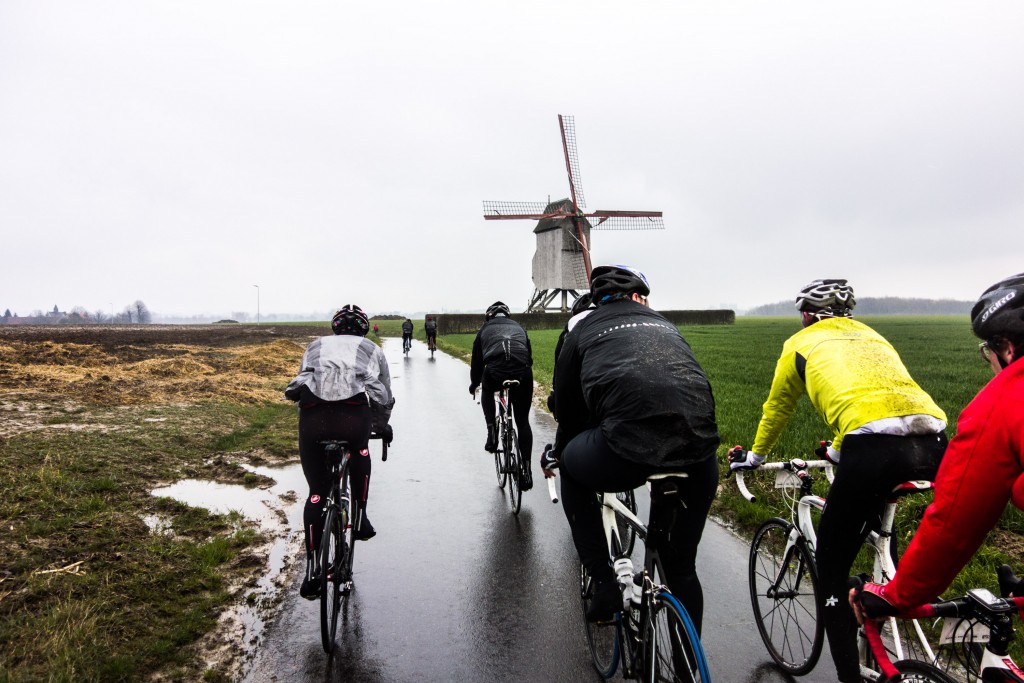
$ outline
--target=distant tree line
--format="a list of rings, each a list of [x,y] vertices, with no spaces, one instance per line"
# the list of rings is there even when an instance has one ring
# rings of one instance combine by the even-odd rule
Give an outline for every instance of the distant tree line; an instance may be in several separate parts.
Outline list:
[[[933,299],[890,297],[857,299],[855,312],[859,315],[968,315],[974,302],[946,299]],[[789,316],[796,315],[797,312],[793,301],[789,300],[756,307],[746,311],[745,315],[754,316],[775,316],[782,315]]]
[[[33,310],[28,316],[20,316],[7,307],[0,319],[0,324],[42,324],[47,325],[66,324],[148,324],[152,322],[154,316],[143,301],[138,300],[127,305],[119,312],[110,312],[100,309],[90,312],[81,306],[75,306],[69,311],[61,311],[56,304],[51,311]]]

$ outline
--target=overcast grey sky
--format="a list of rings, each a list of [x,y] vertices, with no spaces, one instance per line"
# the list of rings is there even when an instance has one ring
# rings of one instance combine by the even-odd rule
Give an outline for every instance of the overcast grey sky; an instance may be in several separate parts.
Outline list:
[[[352,301],[372,312],[479,309],[499,298],[522,310],[531,292],[532,223],[483,221],[481,200],[552,200],[568,194],[556,114],[574,114],[582,179],[589,209],[662,209],[666,231],[593,234],[593,262],[625,262],[642,268],[651,280],[655,308],[749,307],[788,298],[814,277],[848,277],[859,295],[974,298],[989,284],[1024,267],[1024,2],[917,1],[799,2],[564,2],[289,2],[3,0],[0,17],[0,311],[84,307],[91,311],[143,300],[156,314],[255,312],[258,283],[262,313],[328,311]]]

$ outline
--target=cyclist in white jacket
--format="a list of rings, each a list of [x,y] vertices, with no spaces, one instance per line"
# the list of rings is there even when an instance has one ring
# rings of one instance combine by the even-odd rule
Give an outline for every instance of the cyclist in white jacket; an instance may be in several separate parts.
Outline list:
[[[299,593],[309,600],[320,596],[321,577],[310,575],[314,554],[319,545],[320,526],[325,500],[331,484],[322,440],[346,440],[353,451],[350,465],[352,493],[361,514],[356,518],[362,521],[352,534],[359,540],[369,540],[376,532],[365,515],[371,469],[368,445],[372,424],[371,404],[377,404],[389,410],[393,405],[388,364],[380,347],[365,338],[369,328],[368,317],[357,305],[346,305],[331,319],[334,335],[317,338],[309,344],[303,356],[300,372],[286,388],[285,397],[299,404],[299,449],[302,468],[310,490],[304,507],[304,530],[307,555],[307,572]],[[390,426],[386,426],[382,436],[387,443],[391,440]]]

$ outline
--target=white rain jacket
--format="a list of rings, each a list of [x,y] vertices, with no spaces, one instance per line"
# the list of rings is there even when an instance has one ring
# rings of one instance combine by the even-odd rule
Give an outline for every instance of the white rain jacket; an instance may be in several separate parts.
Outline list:
[[[364,337],[349,335],[332,335],[318,338],[311,342],[303,355],[300,372],[290,383],[285,392],[287,398],[297,397],[301,387],[306,386],[315,396],[324,401],[338,401],[348,399],[365,392],[371,401],[386,407],[393,406],[389,368],[382,349]]]

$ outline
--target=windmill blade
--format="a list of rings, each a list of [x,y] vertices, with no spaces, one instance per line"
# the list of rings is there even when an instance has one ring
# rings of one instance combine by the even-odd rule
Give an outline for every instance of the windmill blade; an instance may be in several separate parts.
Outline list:
[[[546,213],[547,204],[543,202],[492,201],[483,201],[484,218],[490,220],[515,219],[528,219],[539,220],[550,216]]]
[[[606,230],[645,230],[664,229],[662,212],[652,211],[605,211],[600,210],[583,215],[590,220],[593,229]]]
[[[558,115],[568,176],[570,186],[571,196],[577,209],[584,209],[586,204],[582,187],[578,156],[575,130],[574,125],[574,117],[567,115]]]

